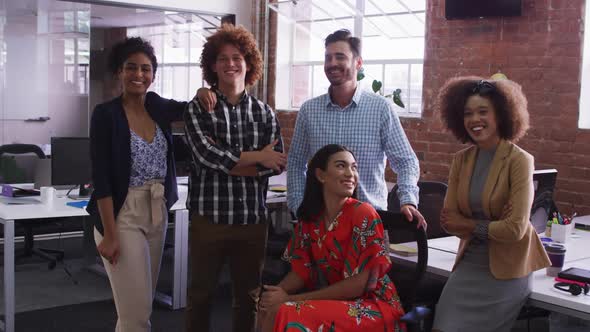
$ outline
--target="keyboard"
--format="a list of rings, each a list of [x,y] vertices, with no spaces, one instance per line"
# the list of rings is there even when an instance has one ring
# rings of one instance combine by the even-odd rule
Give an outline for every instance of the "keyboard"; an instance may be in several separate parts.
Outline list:
[[[27,189],[17,188],[13,188],[12,193],[12,197],[25,197],[36,196],[40,196],[40,191],[35,189]]]

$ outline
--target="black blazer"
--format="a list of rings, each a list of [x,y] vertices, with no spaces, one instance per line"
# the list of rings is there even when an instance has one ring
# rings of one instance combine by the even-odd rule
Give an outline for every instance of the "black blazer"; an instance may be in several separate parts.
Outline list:
[[[106,197],[111,196],[113,200],[115,218],[116,218],[126,198],[129,186],[131,165],[130,132],[128,122],[123,108],[121,96],[108,102],[97,105],[92,115],[90,130],[90,150],[92,165],[92,180],[94,189],[86,211],[91,215],[99,217],[97,200]],[[174,100],[165,99],[152,92],[148,92],[145,101],[145,107],[150,116],[162,130],[168,143],[167,162],[167,171],[164,184],[165,190],[166,205],[168,209],[178,200],[171,126],[171,122],[182,120],[182,115],[186,106],[186,102],[178,102]],[[94,218],[95,227],[103,234],[103,225],[99,218]]]

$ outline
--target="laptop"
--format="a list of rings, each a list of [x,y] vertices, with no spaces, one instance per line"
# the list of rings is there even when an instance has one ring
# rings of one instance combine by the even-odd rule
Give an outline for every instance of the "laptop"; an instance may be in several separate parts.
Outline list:
[[[573,220],[575,225],[575,228],[581,229],[590,230],[590,215],[586,215],[586,216],[575,217]]]

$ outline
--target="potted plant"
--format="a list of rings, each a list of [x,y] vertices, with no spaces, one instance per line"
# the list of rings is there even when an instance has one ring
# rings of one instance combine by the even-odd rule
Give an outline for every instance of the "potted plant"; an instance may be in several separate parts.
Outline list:
[[[386,98],[391,98],[395,104],[402,108],[406,108],[402,100],[401,99],[401,94],[402,90],[398,88],[397,88],[390,94],[383,96]],[[372,83],[372,90],[376,93],[383,95],[381,89],[383,85],[381,81],[375,79]],[[357,81],[360,81],[365,78],[364,70],[365,69],[361,67],[357,74]]]

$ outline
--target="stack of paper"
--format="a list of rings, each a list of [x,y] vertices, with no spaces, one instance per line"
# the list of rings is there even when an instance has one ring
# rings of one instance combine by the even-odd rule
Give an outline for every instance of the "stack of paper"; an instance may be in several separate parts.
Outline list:
[[[269,185],[269,190],[273,192],[285,192],[287,191],[287,187],[283,185],[271,185],[270,187]]]
[[[414,256],[418,254],[417,249],[406,245],[398,244],[390,244],[390,251],[398,255],[405,256]]]

